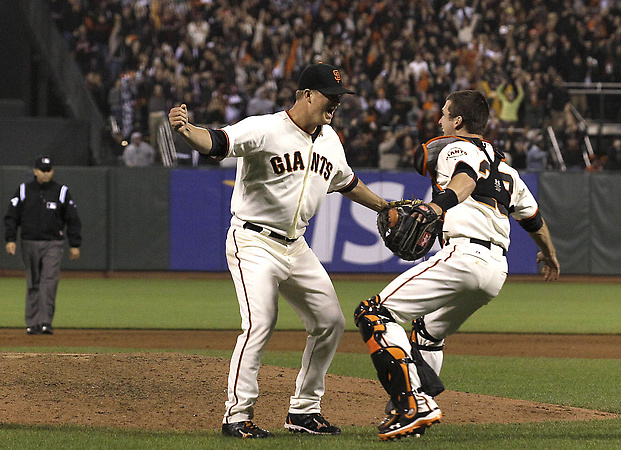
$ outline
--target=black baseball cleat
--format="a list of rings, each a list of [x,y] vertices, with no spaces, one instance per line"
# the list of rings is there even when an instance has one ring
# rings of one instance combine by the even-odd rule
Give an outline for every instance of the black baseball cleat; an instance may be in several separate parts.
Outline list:
[[[228,437],[245,438],[251,439],[254,438],[267,438],[273,435],[268,431],[260,428],[251,421],[243,421],[241,422],[236,422],[222,425],[222,434]]]
[[[440,422],[442,415],[440,408],[436,408],[422,413],[416,412],[410,415],[409,413],[399,414],[394,411],[389,414],[378,426],[379,432],[378,436],[382,440],[386,440],[399,439],[406,436],[411,436],[420,437],[425,433],[425,429],[436,423]]]
[[[32,335],[40,334],[41,332],[41,328],[38,326],[37,326],[26,327],[28,328],[26,330],[27,334]]]
[[[296,414],[288,413],[284,427],[292,432],[307,433],[317,435],[338,435],[342,432],[339,428],[332,425],[319,413],[305,414]]]
[[[53,329],[51,325],[49,324],[42,324],[40,331],[43,334],[53,334]]]
[[[394,411],[388,412],[388,414],[379,425],[378,428],[380,431],[386,427],[389,421],[398,420],[398,414]],[[424,435],[425,431],[428,427],[422,427],[420,428],[416,428],[411,431],[412,432],[406,436],[411,436],[416,438],[420,438]]]

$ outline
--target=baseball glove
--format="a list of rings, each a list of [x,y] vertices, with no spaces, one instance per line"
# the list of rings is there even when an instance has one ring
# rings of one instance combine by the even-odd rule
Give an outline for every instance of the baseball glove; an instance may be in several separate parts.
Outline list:
[[[377,224],[378,230],[387,248],[400,258],[408,261],[412,261],[420,258],[427,254],[433,245],[435,239],[442,231],[442,221],[432,208],[421,200],[417,199],[412,201],[408,200],[402,200],[389,203],[388,207],[378,213]]]

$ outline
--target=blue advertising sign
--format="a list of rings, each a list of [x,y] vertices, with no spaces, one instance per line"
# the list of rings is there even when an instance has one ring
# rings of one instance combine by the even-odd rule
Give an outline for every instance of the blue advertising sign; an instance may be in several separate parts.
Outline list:
[[[401,260],[386,249],[377,232],[375,213],[360,205],[353,203],[336,193],[329,195],[307,230],[305,236],[310,245],[329,272],[401,272],[420,261],[410,262]],[[416,197],[427,201],[431,200],[431,181],[414,172],[360,171],[358,175],[374,192],[388,200]],[[511,244],[507,255],[510,273],[533,274],[537,272],[536,261],[537,246],[515,220],[511,219]],[[535,197],[538,193],[537,174],[522,174],[522,177]],[[432,255],[441,248],[437,241],[428,256]]]
[[[235,174],[235,169],[214,169],[210,170],[176,169],[171,172],[170,189],[170,270],[185,270],[226,271],[225,241],[230,219],[230,201]],[[376,214],[364,207],[350,201],[338,193],[328,194],[324,203],[306,231],[305,238],[329,272],[356,273],[393,273],[402,272],[417,262],[402,261],[384,247],[376,228]],[[367,170],[356,173],[376,194],[390,200],[415,197],[428,201],[432,198],[430,181],[414,172],[380,171]],[[510,273],[531,274],[538,272],[535,261],[537,249],[528,234],[511,218],[511,244],[508,255]],[[536,174],[522,174],[533,195],[537,198],[538,179]],[[432,249],[430,255],[440,250],[437,242]]]
[[[226,271],[225,239],[230,220],[230,201],[235,174],[234,170],[218,169],[173,169],[170,176],[169,245],[170,270],[197,271]]]

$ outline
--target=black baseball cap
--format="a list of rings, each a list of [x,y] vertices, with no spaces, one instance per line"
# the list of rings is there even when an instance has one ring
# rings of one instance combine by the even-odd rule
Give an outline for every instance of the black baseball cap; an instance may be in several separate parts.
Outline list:
[[[35,160],[34,168],[41,170],[43,172],[48,172],[52,170],[52,162],[50,157],[46,156],[38,156]]]
[[[301,90],[307,89],[316,90],[326,95],[355,94],[355,92],[346,88],[342,84],[342,80],[341,75],[338,69],[330,64],[318,63],[309,66],[305,68],[300,77],[299,82],[298,89]]]

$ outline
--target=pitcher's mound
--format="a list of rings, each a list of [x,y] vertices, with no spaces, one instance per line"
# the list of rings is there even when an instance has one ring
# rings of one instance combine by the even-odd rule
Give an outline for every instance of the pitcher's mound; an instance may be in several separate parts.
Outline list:
[[[0,353],[0,378],[4,381],[0,386],[0,423],[55,425],[83,425],[160,430],[207,430],[220,428],[226,397],[228,359],[172,353],[72,354],[44,353]],[[490,423],[535,422],[550,420],[586,420],[615,417],[614,414],[569,407],[447,391],[436,397],[447,423]],[[323,403],[323,414],[337,426],[375,426],[382,418],[387,397],[378,381],[328,375]],[[265,428],[276,429],[283,426],[297,370],[263,365],[259,373],[260,396],[255,409],[256,422]]]

